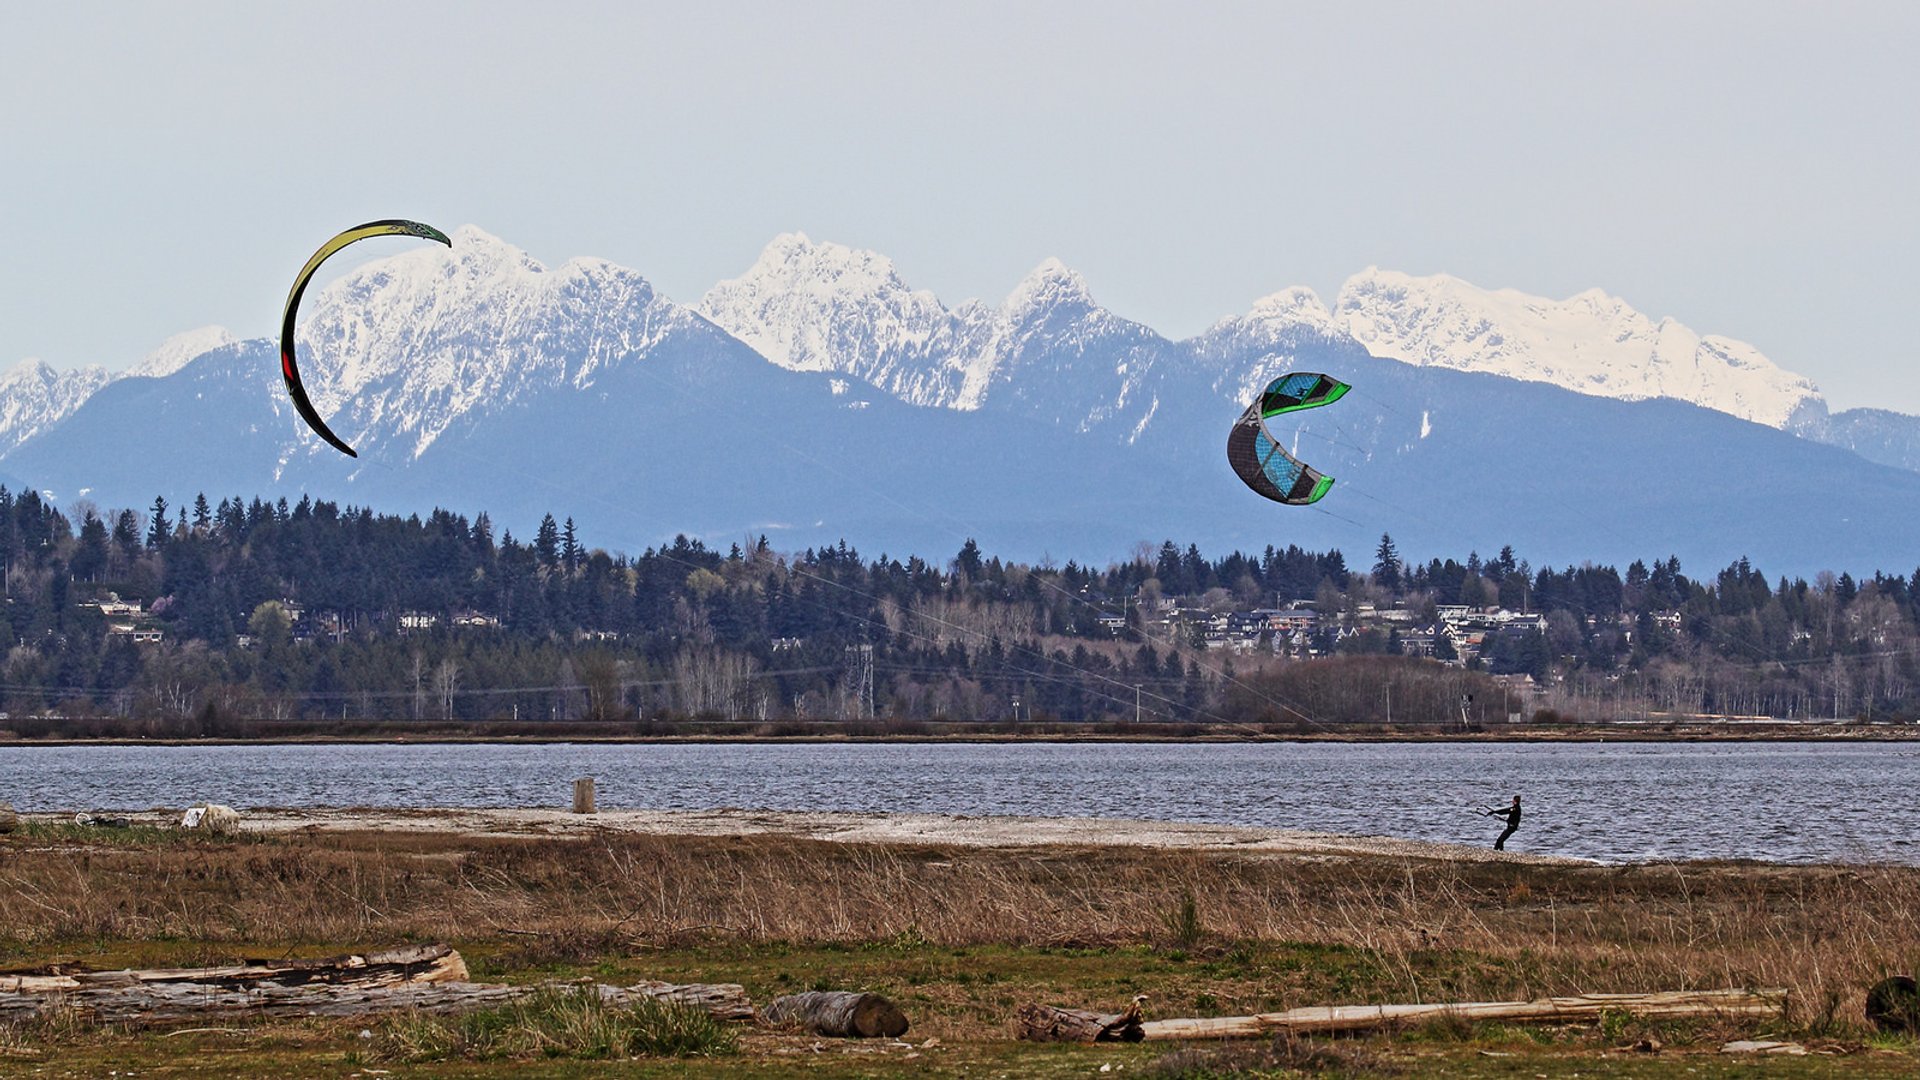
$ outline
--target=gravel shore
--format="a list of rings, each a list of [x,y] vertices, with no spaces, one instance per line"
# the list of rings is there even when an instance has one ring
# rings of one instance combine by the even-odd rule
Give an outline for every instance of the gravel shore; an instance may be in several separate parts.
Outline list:
[[[781,836],[834,842],[982,847],[1152,847],[1176,850],[1234,851],[1282,856],[1337,858],[1380,857],[1582,865],[1587,860],[1397,838],[1195,823],[1118,819],[779,811],[735,809],[697,810],[605,810],[587,816],[556,809],[422,808],[268,809],[244,810],[240,827],[246,831],[276,833],[307,831],[421,831],[483,836],[581,836],[606,831],[655,835],[726,836]],[[173,823],[155,814],[136,814],[142,824]],[[61,821],[66,815],[25,815]]]

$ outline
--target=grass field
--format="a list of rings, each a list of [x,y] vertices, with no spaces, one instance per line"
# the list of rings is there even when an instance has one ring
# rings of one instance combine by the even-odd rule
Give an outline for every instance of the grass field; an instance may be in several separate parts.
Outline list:
[[[746,837],[602,835],[554,839],[361,832],[206,838],[149,828],[97,829],[35,821],[0,840],[0,968],[190,965],[444,940],[462,951],[477,980],[528,983],[550,980],[741,982],[757,1003],[800,989],[871,989],[896,1000],[914,1024],[903,1041],[843,1041],[738,1028],[697,1032],[683,1015],[605,1016],[556,1000],[531,1013],[478,1016],[460,1027],[421,1017],[244,1024],[175,1032],[100,1032],[76,1016],[0,1029],[0,1076],[379,1076],[892,1076],[1082,1076],[1106,1071],[1165,1077],[1300,1075],[1910,1076],[1920,1072],[1920,1047],[1865,1026],[1864,988],[1920,960],[1920,871],[1901,868],[1690,864],[1605,868],[1378,857],[1313,858],[1137,848],[963,848]],[[1026,1001],[1115,1011],[1144,993],[1150,1017],[1229,1015],[1319,1004],[1518,999],[1559,994],[1785,985],[1794,995],[1785,1019],[1643,1022],[1613,1015],[1598,1024],[1534,1027],[1437,1023],[1368,1037],[1211,1045],[1041,1046],[1014,1041],[1014,1010]],[[1728,1038],[1795,1038],[1818,1052],[1805,1057],[1754,1059],[1719,1054]]]

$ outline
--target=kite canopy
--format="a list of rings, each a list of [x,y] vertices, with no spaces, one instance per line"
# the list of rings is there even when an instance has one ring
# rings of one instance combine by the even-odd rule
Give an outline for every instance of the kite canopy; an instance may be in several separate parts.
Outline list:
[[[1228,438],[1227,451],[1230,464],[1242,480],[1261,496],[1290,505],[1308,505],[1322,498],[1335,482],[1289,454],[1265,427],[1264,419],[1278,415],[1323,406],[1339,400],[1351,387],[1322,373],[1293,372],[1274,379],[1234,424]]]
[[[363,224],[339,233],[320,247],[301,270],[294,281],[285,305],[281,335],[282,371],[288,393],[302,419],[327,442],[350,457],[357,457],[356,451],[333,433],[314,409],[305,391],[296,365],[295,352],[295,325],[298,306],[308,282],[324,261],[348,245],[371,237],[392,235],[409,236],[436,241],[450,247],[451,240],[438,230],[422,223],[399,219],[387,219]]]

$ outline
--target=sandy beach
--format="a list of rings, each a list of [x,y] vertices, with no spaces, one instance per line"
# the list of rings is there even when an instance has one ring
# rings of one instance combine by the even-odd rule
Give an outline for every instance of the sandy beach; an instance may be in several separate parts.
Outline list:
[[[987,848],[1054,847],[1120,847],[1202,852],[1237,852],[1284,857],[1336,859],[1389,857],[1468,862],[1503,862],[1539,865],[1591,865],[1584,859],[1379,836],[1357,836],[1299,830],[1149,820],[725,809],[701,810],[604,810],[588,815],[558,809],[438,808],[265,808],[242,811],[240,828],[247,832],[281,834],[308,831],[423,833],[465,837],[586,837],[601,833],[705,837],[754,836],[865,844],[897,844]],[[141,824],[172,824],[178,816],[158,811],[125,816]],[[70,820],[69,815],[38,814],[25,816],[48,821]]]

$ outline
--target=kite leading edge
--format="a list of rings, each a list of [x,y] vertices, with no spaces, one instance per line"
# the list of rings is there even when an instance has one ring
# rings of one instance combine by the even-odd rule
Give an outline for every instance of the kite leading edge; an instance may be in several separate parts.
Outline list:
[[[1263,422],[1269,417],[1326,405],[1340,399],[1351,387],[1322,373],[1292,372],[1273,380],[1233,425],[1227,443],[1228,460],[1239,477],[1254,491],[1269,499],[1289,505],[1306,505],[1316,502],[1326,494],[1335,481],[1290,455],[1270,433]]]
[[[297,368],[295,356],[295,323],[300,300],[310,279],[325,260],[352,243],[371,237],[391,235],[411,236],[435,241],[451,247],[451,240],[437,229],[422,223],[400,219],[386,219],[363,224],[339,233],[320,247],[302,268],[294,281],[285,305],[281,335],[282,371],[288,393],[302,419],[327,442],[349,457],[357,457],[355,450],[335,435],[314,409],[305,391]]]

